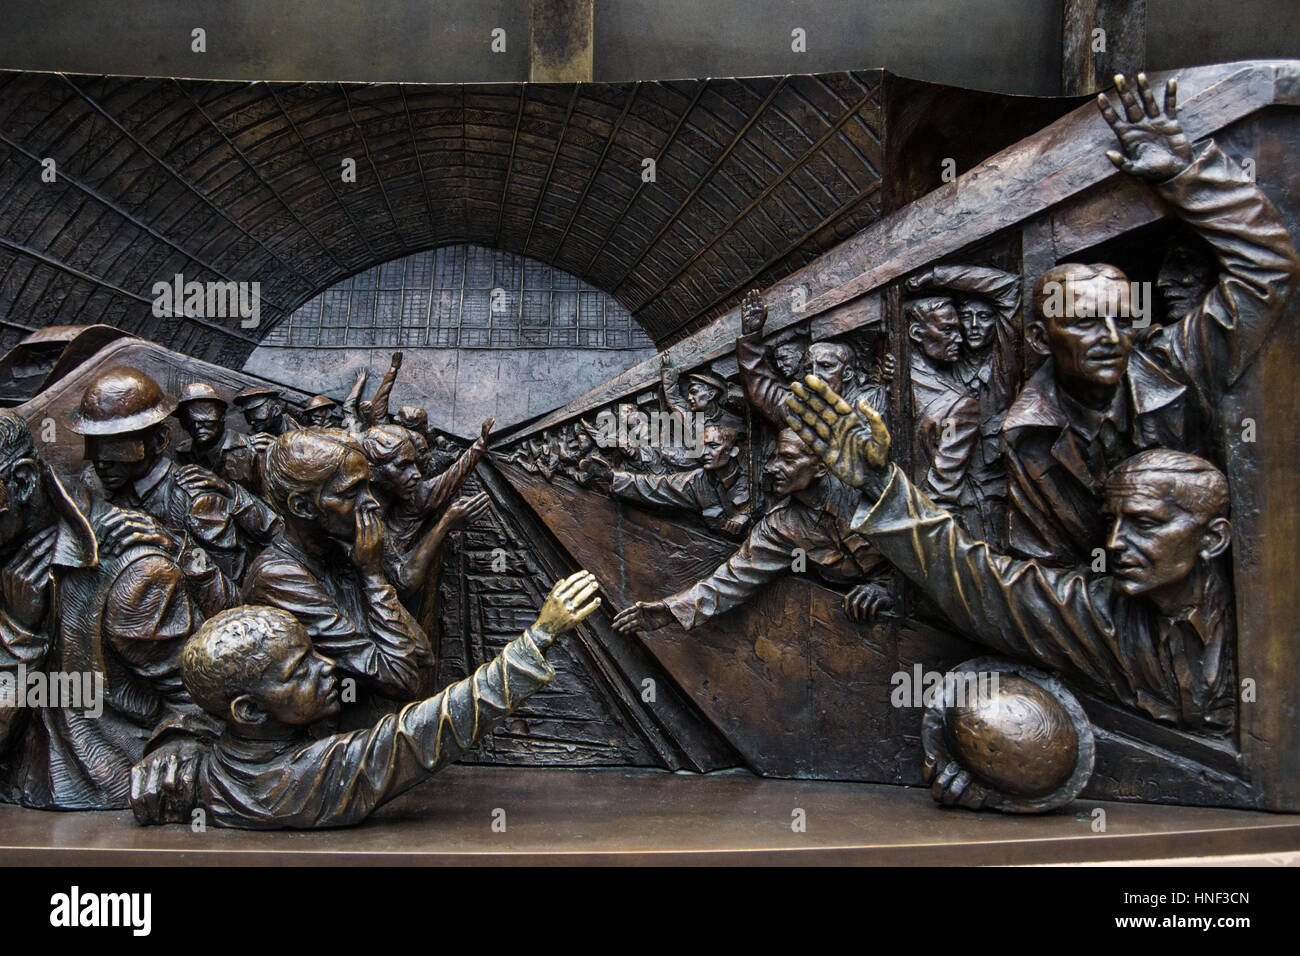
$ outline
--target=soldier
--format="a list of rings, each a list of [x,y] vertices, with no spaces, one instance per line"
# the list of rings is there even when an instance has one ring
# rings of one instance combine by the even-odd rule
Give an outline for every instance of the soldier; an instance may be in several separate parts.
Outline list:
[[[50,677],[92,677],[100,699],[32,707],[26,715],[6,706],[0,714],[0,790],[5,800],[43,809],[111,809],[127,807],[133,765],[144,757],[146,741],[154,734],[155,752],[140,768],[144,779],[154,777],[153,799],[156,814],[174,820],[173,802],[193,780],[193,760],[199,740],[209,739],[220,729],[193,705],[179,678],[180,651],[202,617],[188,595],[185,576],[171,555],[157,545],[166,540],[145,517],[129,519],[135,530],[122,535],[125,515],[99,502],[88,520],[38,451],[27,424],[11,411],[1,411],[0,420],[0,670],[15,690],[18,667]],[[171,789],[157,785],[160,768],[167,772]]]
[[[235,396],[234,403],[241,410],[249,429],[249,437],[253,447],[262,454],[275,438],[287,432],[301,428],[301,424],[287,411],[286,404],[280,391],[274,388],[263,386],[252,386]]]
[[[433,663],[433,653],[425,633],[403,607],[384,569],[384,527],[379,504],[370,489],[370,469],[357,438],[340,428],[291,431],[277,438],[266,455],[266,480],[270,503],[284,518],[283,531],[251,564],[244,582],[242,603],[278,607],[301,621],[317,651],[335,660],[341,672],[356,682],[358,720],[371,719],[378,710],[392,709],[391,701],[411,701],[419,688],[419,668]]]
[[[193,546],[205,553],[215,567],[204,570],[202,578],[191,580],[207,614],[231,605],[249,557],[274,536],[280,521],[266,505],[238,485],[227,483],[212,472],[195,465],[178,466],[167,454],[172,431],[165,421],[176,406],[151,377],[136,369],[123,366],[101,372],[89,383],[78,408],[72,413],[70,427],[85,439],[85,456],[93,465],[86,484],[111,505],[146,512],[188,549]]]
[[[752,528],[743,545],[708,577],[665,599],[637,603],[615,615],[614,626],[624,633],[657,629],[675,622],[687,631],[747,601],[765,585],[791,571],[797,548],[829,585],[855,584],[844,599],[845,613],[855,620],[865,620],[893,606],[888,587],[881,579],[888,568],[866,539],[852,531],[850,524],[861,494],[829,475],[826,468],[794,431],[786,427],[778,435],[775,455],[767,467],[776,494],[783,496]]]
[[[635,502],[687,509],[699,513],[709,528],[733,537],[742,537],[748,528],[752,509],[747,468],[738,460],[740,436],[738,430],[712,425],[704,428],[700,466],[686,471],[657,475],[614,470],[610,474],[613,494]]]
[[[307,426],[324,427],[334,426],[336,416],[340,413],[341,408],[338,402],[324,395],[315,395],[304,408],[303,417]]]
[[[191,382],[182,392],[174,415],[190,438],[189,445],[177,451],[177,461],[184,465],[196,465],[214,473],[229,482],[239,484],[255,495],[260,491],[260,471],[256,462],[257,456],[245,436],[229,430],[226,426],[227,404],[211,385]]]
[[[961,635],[1074,677],[1092,689],[1154,719],[1203,734],[1223,735],[1235,721],[1234,638],[1229,582],[1221,561],[1231,544],[1227,478],[1207,460],[1185,452],[1149,448],[1120,464],[1108,474],[1104,495],[1112,573],[1097,575],[1004,556],[964,534],[950,515],[920,493],[888,457],[889,435],[878,415],[860,403],[855,409],[811,375],[788,402],[789,421],[841,480],[864,491],[851,525],[939,605]]]
[[[741,305],[742,335],[736,339],[736,355],[749,402],[778,428],[784,427],[781,402],[788,393],[789,377],[778,376],[768,362],[762,335],[767,316],[767,308],[758,289],[748,292]],[[883,414],[887,412],[888,384],[868,384],[860,368],[854,349],[850,345],[830,342],[817,342],[808,346],[800,360],[798,370],[822,376],[856,399],[860,395],[867,395],[875,408]],[[893,360],[889,357],[883,367],[886,374],[892,374]]]
[[[1049,358],[1028,382],[1003,422],[1009,482],[1008,546],[1013,553],[1064,566],[1088,565],[1106,541],[1101,511],[1105,478],[1111,469],[1143,447],[1181,448],[1221,462],[1219,407],[1225,394],[1250,366],[1278,320],[1300,275],[1300,260],[1277,211],[1250,177],[1211,141],[1194,151],[1175,116],[1176,84],[1170,80],[1162,113],[1142,73],[1134,90],[1118,75],[1119,109],[1102,94],[1098,103],[1124,149],[1107,154],[1120,169],[1148,182],[1176,215],[1204,239],[1218,258],[1220,270],[1214,286],[1181,317],[1138,338],[1127,276],[1113,265],[1064,264],[1049,269],[1036,284],[1033,318],[1025,331],[1030,347]],[[1185,296],[1174,308],[1188,307]]]

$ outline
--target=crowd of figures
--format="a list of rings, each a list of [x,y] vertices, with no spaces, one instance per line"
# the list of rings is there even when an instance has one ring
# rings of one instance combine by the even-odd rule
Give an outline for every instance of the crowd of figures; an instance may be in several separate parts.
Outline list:
[[[402,360],[399,352],[372,399],[363,400],[364,372],[343,404],[319,395],[295,412],[276,389],[256,386],[232,397],[247,428],[232,427],[227,401],[209,383],[190,383],[175,400],[150,376],[130,366],[109,367],[91,380],[68,424],[82,437],[87,468],[66,485],[43,458],[27,423],[12,412],[0,412],[0,565],[0,797],[42,809],[132,808],[141,823],[189,822],[197,811],[217,825],[262,827],[350,824],[473,746],[554,675],[541,652],[593,608],[594,581],[581,573],[557,585],[535,625],[469,678],[432,695],[438,569],[445,540],[489,509],[488,495],[457,496],[484,451],[494,421],[484,421],[479,439],[464,449],[429,428],[423,408],[390,409],[387,401]],[[97,674],[102,700],[59,701],[50,697],[82,674]],[[173,421],[188,440],[174,444]]]
[[[900,574],[937,607],[957,633],[1047,670],[1155,720],[1210,737],[1231,733],[1236,713],[1223,397],[1257,358],[1300,278],[1300,261],[1277,212],[1246,172],[1209,140],[1194,149],[1176,121],[1172,83],[1162,110],[1142,78],[1100,108],[1121,142],[1111,160],[1154,190],[1193,243],[1169,250],[1157,281],[1165,306],[1157,321],[1136,322],[1129,279],[1113,264],[1061,263],[1040,276],[1026,301],[1018,275],[984,265],[940,264],[905,279],[900,314],[909,354],[901,364],[874,339],[811,341],[796,326],[766,336],[767,307],[756,290],[743,299],[735,383],[709,366],[684,373],[664,360],[658,396],[553,427],[500,452],[501,462],[643,506],[691,514],[737,547],[712,573],[673,595],[647,596],[613,617],[627,634],[675,624],[688,631],[747,602],[767,583],[804,568],[843,594],[844,613],[865,622],[896,608]],[[247,429],[230,428],[227,402],[210,384],[192,383],[175,399],[137,368],[110,368],[91,380],[69,424],[84,439],[85,474],[66,485],[44,459],[26,421],[0,411],[0,692],[0,797],[29,806],[70,810],[132,806],[141,823],[188,821],[197,811],[221,826],[300,827],[350,824],[471,747],[554,675],[543,652],[597,607],[595,578],[583,571],[555,585],[533,626],[468,678],[431,695],[439,555],[447,536],[488,509],[487,496],[457,496],[485,449],[493,421],[463,450],[429,428],[424,409],[388,407],[400,354],[369,401],[363,374],[342,404],[319,395],[294,413],[275,389],[255,387],[233,397]],[[103,680],[102,708],[21,705],[13,691],[87,672]],[[988,795],[961,766],[941,761],[925,768],[947,801],[979,807]],[[890,432],[911,450],[907,472],[889,463]],[[189,440],[172,456],[174,418]],[[1026,379],[1022,351],[1042,362]]]
[[[804,566],[844,595],[844,612],[859,622],[894,609],[897,572],[938,608],[955,632],[1027,662],[1072,676],[1074,684],[1186,731],[1211,736],[1230,734],[1235,722],[1234,618],[1226,556],[1230,543],[1222,399],[1257,356],[1288,303],[1300,266],[1281,217],[1247,172],[1209,140],[1194,149],[1177,122],[1173,83],[1162,109],[1142,76],[1134,86],[1117,77],[1119,103],[1099,102],[1123,149],[1108,155],[1121,170],[1150,184],[1183,232],[1165,253],[1155,283],[1160,309],[1139,304],[1133,282],[1114,264],[1064,263],[1040,275],[1026,302],[1018,275],[987,266],[943,263],[905,278],[899,315],[909,354],[903,384],[889,354],[867,364],[847,341],[802,342],[788,329],[764,339],[765,308],[758,291],[744,298],[735,355],[748,412],[728,404],[736,389],[708,371],[692,373],[682,413],[711,414],[718,442],[693,468],[675,469],[665,455],[648,467],[645,448],[596,448],[574,449],[563,425],[512,450],[515,463],[547,474],[604,475],[608,491],[638,504],[697,512],[709,526],[743,539],[734,554],[703,579],[672,595],[648,596],[616,614],[615,626],[630,634],[675,624],[689,630],[746,602],[769,583]],[[873,427],[910,451],[908,473],[894,468],[893,501],[863,471],[845,470],[855,457],[850,431],[863,449],[871,445]],[[748,441],[763,449],[772,498],[763,508],[722,450]],[[950,801],[977,806],[984,795],[949,767],[928,767]],[[683,405],[666,375],[663,398],[669,411]],[[910,408],[908,420],[891,420],[890,408]],[[897,387],[910,389],[906,403],[889,400]],[[752,422],[749,435],[721,419]]]

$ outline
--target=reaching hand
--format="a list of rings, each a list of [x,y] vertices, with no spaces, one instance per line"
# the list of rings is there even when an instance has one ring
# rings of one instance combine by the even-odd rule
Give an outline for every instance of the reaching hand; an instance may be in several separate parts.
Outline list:
[[[668,625],[674,620],[672,614],[660,600],[655,602],[636,602],[633,606],[620,611],[613,620],[613,625],[619,632],[630,635],[639,632],[655,630]]]
[[[544,604],[532,628],[535,638],[541,646],[547,646],[560,634],[572,630],[601,605],[600,597],[592,597],[598,589],[598,584],[592,574],[584,570],[556,582]]]
[[[391,369],[396,371],[401,369],[403,360],[403,353],[399,351],[392,353],[390,364]]]
[[[1120,170],[1152,182],[1168,180],[1186,168],[1192,161],[1191,145],[1176,117],[1177,80],[1169,80],[1166,87],[1164,110],[1159,109],[1144,73],[1137,73],[1135,91],[1120,73],[1114,77],[1121,109],[1116,109],[1104,92],[1098,96],[1098,106],[1119,139],[1123,153],[1111,149],[1106,155]]]
[[[785,399],[785,417],[787,422],[824,462],[834,475],[851,486],[861,488],[888,462],[890,436],[881,416],[863,396],[853,409],[820,378],[809,374],[803,382],[792,382],[792,394]]]
[[[467,496],[458,499],[449,506],[444,518],[448,531],[466,528],[489,510],[490,502],[489,496],[484,492],[471,497]]]
[[[481,438],[485,443],[488,438],[491,431],[495,424],[495,417],[489,417],[482,422],[481,429]]]
[[[758,289],[753,289],[747,293],[742,301],[741,310],[742,332],[746,335],[762,332],[767,316],[767,309],[761,293]]]

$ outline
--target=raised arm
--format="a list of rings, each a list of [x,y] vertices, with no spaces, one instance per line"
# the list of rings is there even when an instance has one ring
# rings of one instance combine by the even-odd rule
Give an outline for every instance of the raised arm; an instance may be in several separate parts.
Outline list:
[[[1139,73],[1133,86],[1122,76],[1114,77],[1120,101],[1115,105],[1102,93],[1097,102],[1119,139],[1122,150],[1107,153],[1121,170],[1149,182],[1183,220],[1212,247],[1222,269],[1218,281],[1195,310],[1175,324],[1159,331],[1148,347],[1164,353],[1170,362],[1202,395],[1202,400],[1212,406],[1249,366],[1273,328],[1300,277],[1300,258],[1277,210],[1242,168],[1210,141],[1194,152],[1177,119],[1177,81],[1168,81],[1163,111],[1158,105],[1144,75]]]

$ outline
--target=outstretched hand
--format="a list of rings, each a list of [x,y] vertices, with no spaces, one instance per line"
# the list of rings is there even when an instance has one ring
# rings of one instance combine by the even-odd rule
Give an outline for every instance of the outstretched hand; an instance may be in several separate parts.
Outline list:
[[[632,606],[621,611],[616,615],[613,621],[614,628],[621,633],[629,635],[640,632],[656,630],[673,622],[673,615],[661,601],[654,602],[637,602]]]
[[[1102,114],[1119,139],[1123,151],[1109,150],[1106,156],[1121,170],[1151,182],[1165,181],[1178,174],[1192,162],[1192,147],[1176,118],[1177,102],[1177,83],[1173,78],[1167,82],[1163,111],[1157,104],[1144,73],[1137,73],[1135,89],[1120,73],[1113,78],[1120,103],[1117,109],[1105,93],[1099,94],[1097,102]]]
[[[881,416],[864,397],[858,400],[856,408],[852,407],[820,378],[808,374],[803,382],[792,382],[792,395],[786,397],[784,413],[787,423],[822,460],[834,475],[853,487],[862,488],[879,476],[888,461],[890,435]]]
[[[752,289],[743,297],[741,309],[742,334],[749,335],[763,330],[767,315],[767,309],[761,293],[758,289]]]
[[[548,646],[559,634],[572,630],[601,605],[601,598],[593,597],[598,589],[598,583],[589,571],[580,571],[555,583],[532,628],[535,639],[541,647]]]

